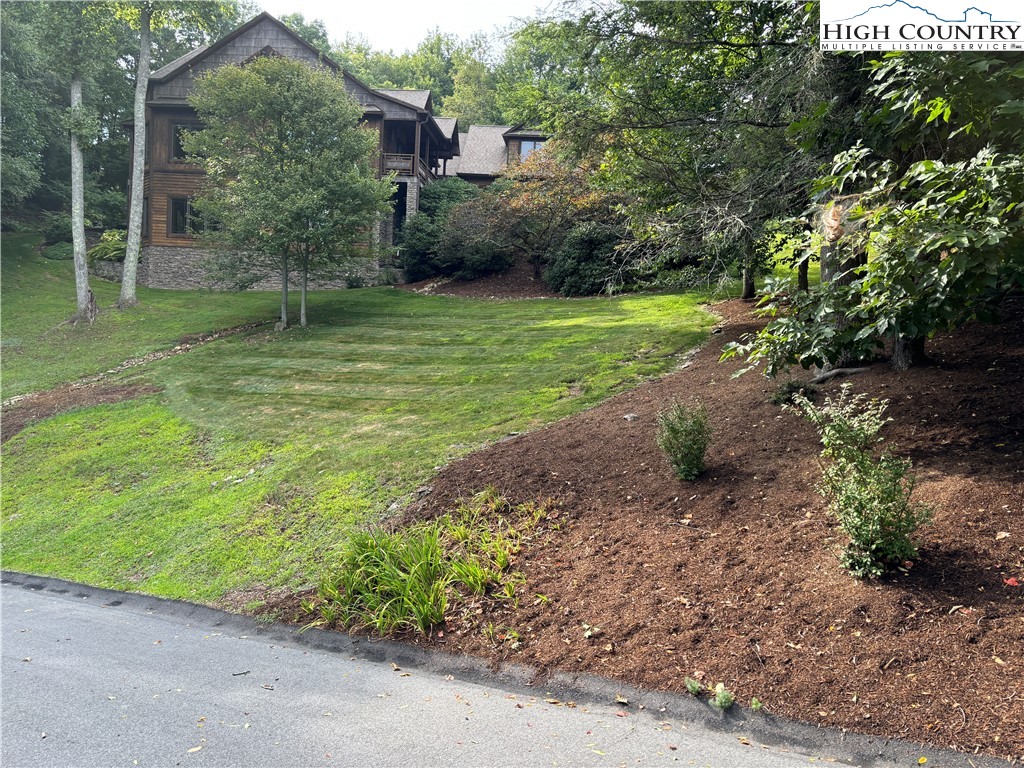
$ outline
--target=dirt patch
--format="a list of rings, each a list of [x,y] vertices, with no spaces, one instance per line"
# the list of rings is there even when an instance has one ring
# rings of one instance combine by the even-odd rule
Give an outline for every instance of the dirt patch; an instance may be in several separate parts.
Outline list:
[[[723,681],[743,704],[756,696],[777,714],[830,726],[1024,760],[1024,436],[1024,300],[1008,302],[1008,321],[998,326],[977,325],[931,343],[932,365],[897,375],[880,363],[850,380],[856,389],[891,400],[886,438],[891,450],[913,457],[919,481],[917,498],[936,507],[935,523],[923,531],[921,556],[913,568],[882,581],[858,581],[841,570],[835,553],[842,544],[817,493],[819,440],[808,422],[768,402],[777,385],[756,374],[730,379],[738,365],[718,363],[722,345],[756,328],[746,305],[734,301],[715,308],[727,318],[723,331],[682,370],[537,432],[507,440],[444,468],[412,516],[438,515],[459,499],[493,484],[514,503],[552,497],[561,530],[528,543],[517,565],[527,578],[518,611],[489,606],[483,613],[450,617],[443,638],[426,641],[456,651],[572,672],[591,672],[643,686],[682,692],[687,674],[712,685]],[[655,443],[656,417],[673,399],[706,404],[715,431],[704,477],[693,483],[678,481]],[[520,651],[487,640],[487,626],[514,628],[523,643]],[[823,393],[836,393],[842,381],[822,385]]]
[[[68,384],[43,392],[34,393],[22,397],[12,404],[4,407],[0,424],[0,442],[5,442],[29,424],[75,408],[95,405],[116,403],[161,391],[158,387],[146,385],[114,385],[94,383],[90,384]]]
[[[446,278],[425,280],[396,286],[401,289],[429,295],[448,296],[489,299],[511,299],[558,298],[559,294],[553,291],[540,279],[534,276],[532,267],[524,262],[517,262],[506,272],[469,281],[459,281]]]
[[[267,320],[226,329],[183,337],[174,347],[127,360],[105,372],[84,378],[77,382],[61,385],[53,389],[16,396],[3,401],[0,413],[0,442],[4,442],[20,431],[29,423],[43,419],[74,408],[114,403],[161,391],[158,387],[143,385],[119,385],[102,383],[112,376],[149,363],[188,352],[197,347],[222,338],[235,335],[266,325]]]

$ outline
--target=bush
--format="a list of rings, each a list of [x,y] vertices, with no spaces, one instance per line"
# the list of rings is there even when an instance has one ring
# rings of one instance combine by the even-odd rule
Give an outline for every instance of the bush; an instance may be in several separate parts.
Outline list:
[[[46,214],[42,232],[44,240],[47,244],[72,241],[72,229],[71,218],[68,214],[61,212],[51,212]]]
[[[615,247],[621,240],[621,233],[616,227],[598,222],[582,222],[569,231],[561,245],[553,255],[550,263],[544,274],[544,279],[551,288],[566,296],[578,296],[599,294],[606,288],[615,271]]]
[[[658,444],[667,455],[677,475],[684,480],[694,480],[703,472],[705,453],[710,441],[711,432],[706,410],[702,405],[692,410],[674,401],[669,411],[660,413],[658,419]]]
[[[87,193],[86,200],[86,218],[92,226],[99,227],[126,226],[127,200],[125,193],[116,189],[98,189],[90,188]]]
[[[100,237],[99,243],[87,251],[87,262],[91,264],[98,260],[123,262],[126,256],[127,241],[126,243],[127,234],[125,230],[110,229],[104,232]]]
[[[493,230],[502,201],[489,190],[476,198],[458,205],[450,211],[443,228],[437,251],[437,265],[440,273],[462,280],[469,280],[504,271],[512,265],[514,252],[511,246]]]
[[[60,242],[42,247],[42,255],[46,258],[54,260],[70,260],[74,258],[73,245],[69,242]]]
[[[806,397],[794,396],[794,403],[818,429],[824,448],[821,455],[824,460],[823,481],[819,489],[840,526],[850,539],[841,556],[842,565],[859,578],[876,577],[916,556],[917,550],[911,538],[917,529],[931,519],[933,513],[927,506],[911,502],[915,481],[910,460],[884,453],[876,457],[875,448],[882,440],[878,433],[888,420],[882,417],[888,403],[860,395],[850,397],[851,387],[845,384],[837,401],[827,397],[822,408],[816,408]]]
[[[521,575],[510,571],[513,559],[520,549],[522,536],[533,529],[544,515],[543,508],[528,504],[513,508],[491,489],[477,496],[474,501],[441,518],[395,532],[376,530],[357,532],[351,536],[335,572],[321,580],[316,600],[305,604],[306,611],[320,615],[313,623],[368,627],[383,635],[409,630],[425,634],[442,622],[450,603],[467,595],[516,602],[516,591],[523,582]]]
[[[442,226],[425,213],[417,212],[406,221],[402,229],[400,239],[400,263],[407,281],[414,282],[439,275],[440,269],[436,253],[442,230]]]

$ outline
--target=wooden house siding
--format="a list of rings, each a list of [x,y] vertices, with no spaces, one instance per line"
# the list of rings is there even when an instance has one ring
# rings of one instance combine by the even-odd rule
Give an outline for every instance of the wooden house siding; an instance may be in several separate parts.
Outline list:
[[[316,54],[277,24],[265,20],[237,37],[224,47],[203,58],[168,82],[155,84],[152,91],[152,100],[157,101],[167,100],[184,102],[193,88],[195,77],[226,64],[241,64],[269,47],[283,56],[315,65],[320,60]]]

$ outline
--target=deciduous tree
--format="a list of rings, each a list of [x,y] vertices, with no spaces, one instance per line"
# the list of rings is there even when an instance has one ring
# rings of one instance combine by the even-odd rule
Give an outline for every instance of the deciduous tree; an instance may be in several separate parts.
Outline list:
[[[363,111],[345,90],[343,79],[330,70],[279,57],[263,57],[244,66],[224,66],[199,79],[190,100],[206,128],[184,138],[184,146],[206,170],[205,183],[194,205],[210,225],[205,239],[220,250],[221,274],[230,274],[241,286],[275,273],[281,280],[281,329],[288,326],[288,286],[290,274],[297,270],[301,277],[300,324],[306,326],[306,293],[308,278],[372,240],[372,231],[387,208],[392,186],[389,180],[377,180],[370,158],[376,147],[375,135],[358,125]]]

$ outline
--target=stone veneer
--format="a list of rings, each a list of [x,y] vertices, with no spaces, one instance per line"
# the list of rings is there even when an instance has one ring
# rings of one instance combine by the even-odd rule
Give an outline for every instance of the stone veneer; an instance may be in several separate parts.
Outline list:
[[[213,287],[206,275],[204,265],[209,253],[199,248],[169,246],[146,246],[141,249],[141,256],[138,268],[138,283],[151,288],[172,289],[205,289]],[[340,267],[336,278],[329,280],[310,280],[310,290],[371,286],[402,282],[402,274],[398,271],[381,265],[377,259],[369,257],[349,257]],[[90,272],[96,277],[121,282],[123,265],[119,262],[96,261],[90,267]],[[253,290],[280,290],[279,277],[267,277],[254,286]],[[289,282],[290,287],[299,288],[300,276],[294,273]]]

